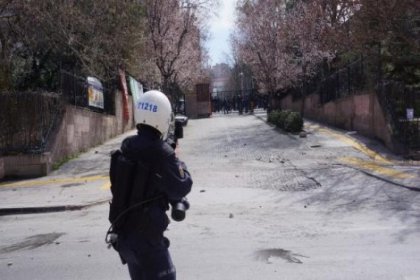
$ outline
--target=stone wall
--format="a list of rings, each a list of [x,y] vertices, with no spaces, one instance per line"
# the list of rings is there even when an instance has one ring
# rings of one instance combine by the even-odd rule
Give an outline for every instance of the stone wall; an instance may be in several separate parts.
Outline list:
[[[108,115],[94,112],[84,108],[67,105],[64,116],[58,129],[52,136],[47,147],[47,151],[41,154],[6,156],[0,159],[0,179],[5,176],[26,177],[35,177],[47,175],[52,169],[54,163],[58,163],[70,157],[78,154],[103,143],[107,140],[134,128],[132,105],[132,100],[129,96],[129,118],[128,122],[124,122],[123,118],[122,99],[121,92],[115,93],[115,115]]]

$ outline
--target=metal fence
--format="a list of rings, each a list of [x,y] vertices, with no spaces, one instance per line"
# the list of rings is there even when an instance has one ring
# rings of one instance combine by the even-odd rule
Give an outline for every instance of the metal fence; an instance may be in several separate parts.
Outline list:
[[[104,108],[99,108],[89,105],[88,88],[87,79],[79,77],[70,72],[60,71],[60,88],[57,93],[48,93],[40,91],[34,92],[22,92],[0,93],[0,155],[10,155],[22,153],[41,153],[45,151],[53,133],[62,119],[66,104],[71,104],[75,106],[86,108],[99,113],[115,115],[115,105],[114,97],[115,91],[118,85],[117,80],[111,80],[102,82],[103,88]]]
[[[290,88],[282,91],[280,96],[292,95],[294,101],[303,97],[301,96],[315,93],[319,93],[321,105],[322,104],[351,95],[362,93],[367,90],[376,91],[382,107],[390,117],[389,121],[393,128],[393,134],[396,138],[407,150],[411,149],[416,150],[420,149],[420,90],[416,90],[407,86],[401,82],[395,81],[384,81],[382,78],[381,62],[379,57],[373,57],[365,58],[361,58],[321,80],[320,74],[310,80],[306,81],[299,87]]]
[[[30,92],[14,92],[12,93],[4,93],[0,94],[0,155],[10,155],[22,153],[39,153],[45,151],[50,137],[61,121],[64,111],[65,104],[61,95],[52,93]]]
[[[61,92],[65,98],[68,103],[80,107],[84,107],[96,112],[110,114],[115,116],[115,106],[114,95],[118,84],[116,80],[101,81],[103,87],[104,109],[100,108],[89,105],[89,101],[88,90],[89,85],[86,78],[80,77],[70,72],[62,71],[61,74],[61,84],[60,88]]]
[[[403,145],[407,148],[416,150],[420,149],[420,91],[409,87],[398,81],[384,81],[378,84],[378,90],[377,90],[382,107],[388,112],[391,117],[391,126],[392,124],[394,134]]]
[[[372,83],[368,83],[369,77],[367,70],[368,65],[368,61],[363,59],[359,59],[334,73],[323,80],[319,85],[318,91],[320,95],[320,100],[323,104],[346,96],[354,94],[368,87]]]
[[[380,61],[376,58],[370,58],[368,59],[360,59],[331,75],[325,79],[320,83],[318,91],[320,96],[320,100],[323,104],[330,101],[367,90],[372,90],[377,92],[382,107],[390,117],[390,121],[393,128],[393,133],[397,140],[407,149],[420,149],[420,91],[413,89],[401,82],[395,81],[386,81],[381,78]],[[408,110],[413,113],[412,117],[407,115]]]

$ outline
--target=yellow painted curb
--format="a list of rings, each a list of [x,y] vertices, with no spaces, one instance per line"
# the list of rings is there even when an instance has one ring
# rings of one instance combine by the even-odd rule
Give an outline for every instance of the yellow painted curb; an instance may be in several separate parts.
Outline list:
[[[313,129],[317,129],[317,131],[330,135],[356,149],[369,157],[371,161],[358,158],[354,157],[344,157],[339,159],[341,162],[357,167],[361,169],[366,170],[389,177],[399,179],[410,179],[415,178],[418,176],[401,171],[386,167],[388,165],[394,164],[394,162],[386,158],[374,151],[370,149],[365,145],[359,142],[351,137],[341,134],[327,128],[325,128],[315,124],[311,124],[306,127]]]
[[[385,167],[380,165],[376,162],[363,160],[358,158],[352,157],[344,157],[339,159],[341,162],[355,166],[360,168],[364,170],[368,170],[389,177],[399,179],[409,179],[416,178],[416,176],[400,171]]]
[[[10,183],[0,183],[0,188],[7,187],[29,187],[43,185],[57,184],[70,183],[85,183],[100,180],[109,180],[109,176],[105,175],[97,175],[95,176],[84,177],[68,178],[60,178],[44,180],[28,180]]]
[[[109,182],[107,182],[105,183],[101,186],[102,191],[103,190],[107,190],[111,188],[111,184]]]
[[[370,149],[365,145],[348,136],[335,132],[327,128],[323,128],[317,125],[312,124],[307,126],[310,128],[316,128],[321,132],[328,134],[345,143],[360,151],[366,155],[370,158],[382,164],[392,164],[392,161],[389,160],[374,151]]]

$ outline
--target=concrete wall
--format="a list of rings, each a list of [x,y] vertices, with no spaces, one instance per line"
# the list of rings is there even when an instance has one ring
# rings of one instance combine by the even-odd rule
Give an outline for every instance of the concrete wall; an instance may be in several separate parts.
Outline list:
[[[67,157],[83,152],[108,140],[128,130],[133,128],[133,123],[132,100],[130,96],[129,101],[129,119],[128,123],[124,124],[123,119],[122,100],[120,91],[116,95],[115,105],[116,107],[115,116],[96,113],[85,108],[74,107],[70,105],[66,107],[66,111],[60,128],[52,145],[49,149],[52,155],[52,161],[57,162],[61,161]]]
[[[329,124],[343,129],[356,131],[363,135],[374,138],[380,139],[386,146],[392,150],[397,150],[393,141],[389,124],[386,120],[385,115],[379,103],[376,93],[372,92],[367,92],[357,95],[353,95],[320,105],[319,99],[319,95],[313,94],[306,97],[304,101],[303,114],[305,117]],[[281,100],[281,108],[299,112],[302,112],[302,100],[293,101],[290,95]]]
[[[4,164],[4,172],[3,176],[10,176],[24,178],[38,177],[41,176],[46,175],[50,172],[53,163],[51,159],[51,153],[47,152],[41,154],[25,155],[6,156],[3,158]]]
[[[41,154],[29,155],[19,155],[0,158],[0,179],[5,176],[28,177],[34,177],[47,175],[52,169],[53,164],[64,160],[71,156],[87,150],[131,129],[134,127],[132,104],[132,100],[129,96],[129,122],[124,122],[123,118],[122,99],[121,92],[115,93],[115,116],[98,113],[89,110],[85,108],[75,107],[71,105],[67,105],[61,124],[50,140],[46,152]]]

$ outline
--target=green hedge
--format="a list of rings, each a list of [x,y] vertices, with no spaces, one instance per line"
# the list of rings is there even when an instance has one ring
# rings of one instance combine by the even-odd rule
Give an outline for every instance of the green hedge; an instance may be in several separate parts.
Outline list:
[[[287,110],[277,110],[270,112],[268,115],[267,121],[275,125],[280,128],[285,130],[289,132],[299,132],[302,130],[303,126],[303,120],[299,113],[298,112],[294,112]]]
[[[292,113],[288,114],[285,120],[284,125],[284,129],[289,132],[299,132],[302,130],[303,126],[303,120],[299,112],[290,112]]]
[[[285,129],[286,120],[290,113],[291,114],[292,112],[288,110],[284,110],[282,111],[281,111],[279,116],[277,126],[282,129]]]
[[[278,110],[274,110],[276,111],[272,111],[268,114],[267,121],[272,124],[277,125],[280,114],[280,111]]]

